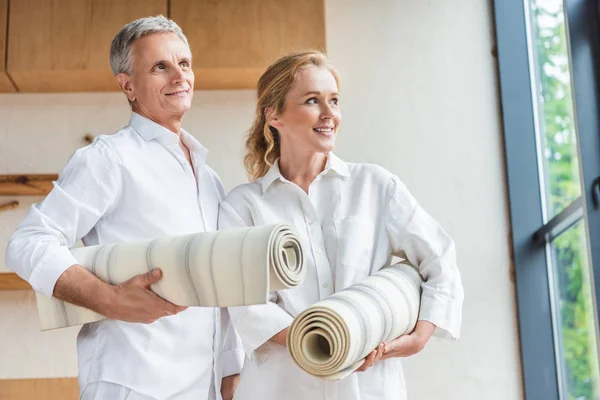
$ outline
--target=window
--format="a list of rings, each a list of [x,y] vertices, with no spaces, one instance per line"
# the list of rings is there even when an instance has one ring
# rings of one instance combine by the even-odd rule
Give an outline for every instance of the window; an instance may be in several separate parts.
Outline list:
[[[599,106],[600,42],[598,3],[594,0],[525,0],[517,1],[495,0],[495,13],[510,207],[525,393],[528,399],[600,399],[600,377],[598,349],[598,311],[596,295],[600,295],[600,146]]]

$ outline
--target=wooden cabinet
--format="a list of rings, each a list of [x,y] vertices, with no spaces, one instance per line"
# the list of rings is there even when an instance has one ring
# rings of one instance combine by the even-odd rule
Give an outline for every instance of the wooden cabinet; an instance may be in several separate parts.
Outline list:
[[[5,69],[6,63],[6,38],[8,15],[8,0],[0,0],[0,93],[6,93],[15,92],[16,90],[10,79],[7,74]]]
[[[196,89],[232,89],[255,88],[258,78],[268,64],[284,53],[295,50],[312,49],[325,50],[325,33],[324,0],[170,0],[170,17],[181,26],[191,45],[193,56],[193,67],[196,77]]]
[[[90,91],[115,91],[119,90],[111,71],[109,63],[109,52],[112,38],[125,24],[139,17],[161,14],[167,15],[167,0],[14,0],[10,2],[8,25],[7,72],[12,78],[20,92],[67,92]]]
[[[194,70],[196,74],[196,89],[235,89],[254,88],[259,76],[270,62],[285,52],[310,48],[325,49],[325,35],[324,0],[55,0],[11,0],[0,0],[0,68],[6,67],[6,72],[0,69],[0,92],[14,90],[10,77],[19,92],[64,92],[119,91],[109,66],[109,50],[112,39],[122,26],[136,18],[160,14],[167,15],[179,24],[188,38],[192,47]]]

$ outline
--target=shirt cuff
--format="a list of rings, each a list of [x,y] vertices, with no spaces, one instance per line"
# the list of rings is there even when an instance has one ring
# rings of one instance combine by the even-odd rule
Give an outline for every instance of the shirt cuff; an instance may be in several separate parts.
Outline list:
[[[450,339],[458,339],[460,336],[460,332],[462,317],[462,313],[461,306],[455,302],[442,299],[434,293],[432,294],[424,291],[421,296],[421,300],[419,316],[418,320],[424,320],[432,323],[437,326],[432,336]]]
[[[29,283],[35,291],[45,295],[48,297],[52,297],[56,282],[63,273],[70,267],[78,263],[66,246],[60,246],[48,250],[45,255],[41,258],[30,276]]]
[[[233,350],[228,350],[221,353],[222,363],[222,376],[223,378],[240,373],[242,369],[244,361],[244,351],[241,349],[231,349]]]
[[[230,314],[234,319],[234,324],[236,329],[242,340],[244,350],[249,357],[256,350],[271,339],[273,336],[291,325],[293,318],[279,306],[273,302],[268,304],[245,307],[244,316],[238,320],[234,316],[236,312],[230,308]]]

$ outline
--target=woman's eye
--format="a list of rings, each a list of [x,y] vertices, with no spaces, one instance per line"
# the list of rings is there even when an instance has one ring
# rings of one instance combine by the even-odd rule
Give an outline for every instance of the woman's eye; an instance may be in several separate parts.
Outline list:
[[[307,104],[318,104],[318,102],[317,98],[311,98],[306,101]]]
[[[180,63],[180,67],[181,66],[186,68],[189,67],[189,63],[186,61],[184,61]]]
[[[331,103],[335,105],[338,105],[339,103],[339,99],[337,98],[333,98],[335,99],[331,99]]]

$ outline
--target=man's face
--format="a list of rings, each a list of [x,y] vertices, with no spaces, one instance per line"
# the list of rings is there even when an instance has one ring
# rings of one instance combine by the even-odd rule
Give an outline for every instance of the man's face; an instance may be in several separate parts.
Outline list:
[[[129,82],[129,90],[125,90],[126,95],[133,104],[133,110],[155,120],[161,120],[175,116],[181,116],[190,109],[193,95],[194,77],[191,64],[192,60],[190,48],[176,35],[172,33],[158,33],[145,36],[137,40],[133,45],[133,74]]]

